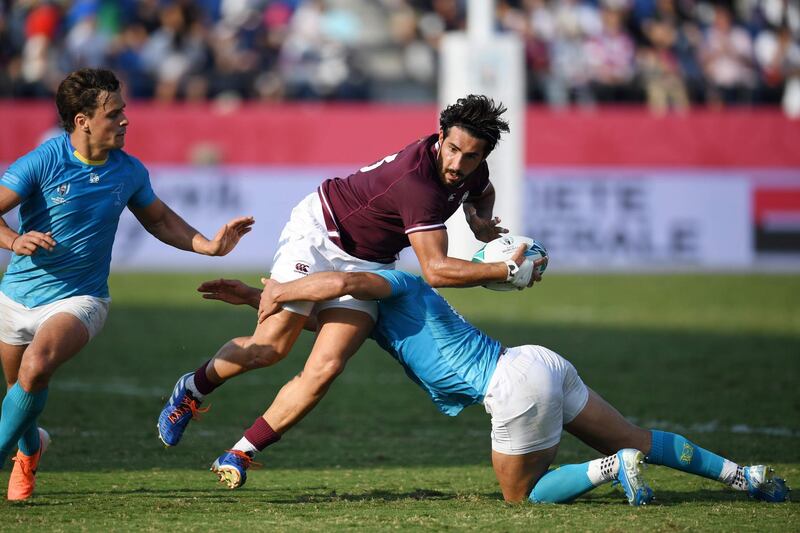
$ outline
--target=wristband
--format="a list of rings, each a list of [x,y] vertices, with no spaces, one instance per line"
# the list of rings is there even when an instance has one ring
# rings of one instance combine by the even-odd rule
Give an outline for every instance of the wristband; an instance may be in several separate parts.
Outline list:
[[[519,271],[519,267],[514,260],[509,259],[504,261],[508,269],[506,281],[512,281],[515,277]]]
[[[21,235],[17,235],[12,241],[12,242],[9,248],[10,250],[10,251],[14,252],[13,247],[14,243],[19,239]]]
[[[529,258],[524,261],[522,265],[519,266],[519,270],[511,281],[509,282],[515,287],[520,290],[526,288],[530,282],[532,277],[534,268],[533,264],[534,264],[533,260]]]

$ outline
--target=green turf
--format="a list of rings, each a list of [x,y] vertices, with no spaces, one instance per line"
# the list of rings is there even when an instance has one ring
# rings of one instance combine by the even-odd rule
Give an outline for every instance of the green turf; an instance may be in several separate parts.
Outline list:
[[[91,530],[228,531],[370,530],[411,529],[506,531],[540,530],[547,531],[798,531],[800,516],[798,504],[770,505],[752,501],[713,482],[653,466],[645,471],[657,494],[657,505],[630,509],[620,492],[607,485],[569,506],[503,504],[489,461],[488,417],[479,406],[453,419],[441,415],[394,361],[370,343],[356,356],[315,412],[259,458],[265,467],[252,471],[245,487],[234,492],[223,488],[206,468],[262,412],[281,385],[301,368],[312,338],[305,333],[291,355],[279,365],[242,376],[220,388],[206,403],[213,407],[201,422],[192,424],[179,448],[165,450],[156,439],[155,422],[164,398],[180,373],[194,369],[229,338],[252,332],[253,312],[199,299],[193,289],[204,275],[116,275],[112,277],[113,310],[102,334],[57,373],[41,423],[51,431],[53,443],[42,464],[36,496],[26,503],[0,502],[0,530],[57,531]],[[574,362],[585,381],[639,423],[680,431],[698,443],[742,463],[772,463],[792,486],[800,483],[800,275],[548,276],[546,282],[526,292],[501,294],[479,289],[443,291],[466,317],[508,345],[537,343],[551,347]],[[585,461],[597,455],[567,435],[557,461]]]

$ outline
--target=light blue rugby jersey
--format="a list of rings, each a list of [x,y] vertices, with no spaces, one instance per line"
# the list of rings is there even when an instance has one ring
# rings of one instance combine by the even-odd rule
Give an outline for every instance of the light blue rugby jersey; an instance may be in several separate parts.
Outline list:
[[[400,271],[383,270],[376,272],[391,284],[392,296],[379,301],[379,319],[371,334],[378,344],[400,362],[410,377],[427,392],[442,412],[454,417],[466,406],[482,402],[490,379],[495,370],[501,347],[499,342],[489,337],[470,324],[450,306],[446,300],[418,276]]]
[[[47,141],[12,164],[0,179],[0,184],[16,192],[22,199],[19,212],[20,234],[29,231],[51,232],[57,244],[51,253],[41,248],[32,256],[13,255],[0,284],[0,290],[10,298],[30,308],[77,295],[108,297],[107,279],[109,274],[112,248],[121,213],[126,206],[145,207],[154,201],[156,197],[151,187],[147,170],[137,159],[120,150],[112,150],[104,163],[93,162],[75,155],[68,133]]]

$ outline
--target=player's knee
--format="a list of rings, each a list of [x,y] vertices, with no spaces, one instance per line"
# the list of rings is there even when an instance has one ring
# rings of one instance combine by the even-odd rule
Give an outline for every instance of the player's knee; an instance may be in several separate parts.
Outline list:
[[[18,380],[19,385],[27,392],[31,392],[46,387],[55,370],[52,364],[46,358],[30,358],[25,361],[20,369]]]
[[[651,432],[636,425],[631,423],[621,435],[622,441],[619,443],[618,448],[633,448],[641,451],[646,454],[649,453],[651,446]]]
[[[336,378],[339,375],[344,371],[346,363],[341,357],[329,357],[322,360],[312,368],[307,367],[304,371],[304,375],[309,379],[316,383],[321,388],[325,388],[331,384]]]

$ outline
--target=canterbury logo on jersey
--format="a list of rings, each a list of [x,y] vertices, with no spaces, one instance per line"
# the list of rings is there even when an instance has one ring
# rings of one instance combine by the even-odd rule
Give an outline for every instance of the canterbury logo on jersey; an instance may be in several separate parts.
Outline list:
[[[463,195],[459,201],[459,204],[463,203],[469,195],[469,191],[463,193]],[[448,202],[452,202],[456,197],[458,193],[452,193],[448,198]]]
[[[310,265],[301,262],[297,262],[295,266],[295,272],[305,275],[307,275],[308,274],[310,269]]]

